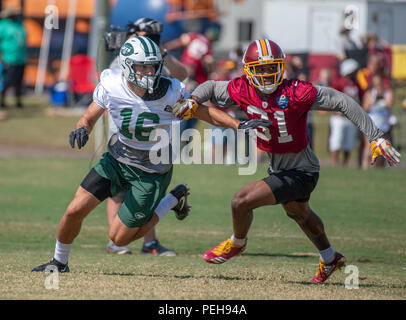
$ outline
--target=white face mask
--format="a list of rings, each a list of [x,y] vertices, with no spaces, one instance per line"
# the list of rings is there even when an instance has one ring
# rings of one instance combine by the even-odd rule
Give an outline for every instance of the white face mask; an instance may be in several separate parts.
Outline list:
[[[146,75],[142,75],[140,80],[137,75],[137,78],[136,85],[141,88],[144,89],[148,90],[149,93],[152,94],[154,89],[154,85],[156,77],[155,75],[148,76]]]
[[[162,68],[163,64],[161,63],[157,66],[155,66],[155,74],[148,74],[150,75],[142,74],[138,74],[134,71],[133,75],[134,74],[136,78],[134,82],[133,83],[140,88],[148,90],[148,94],[152,94],[154,90],[157,86],[157,81],[159,81],[160,75]]]

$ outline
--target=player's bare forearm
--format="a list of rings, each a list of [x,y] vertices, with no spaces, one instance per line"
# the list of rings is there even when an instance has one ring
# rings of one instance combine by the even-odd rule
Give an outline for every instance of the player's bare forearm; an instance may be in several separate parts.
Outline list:
[[[179,79],[177,80],[182,81],[186,79],[187,75],[187,70],[185,66],[178,60],[174,57],[168,54],[165,58],[164,61],[165,61],[165,65],[168,69],[171,77],[174,78]]]
[[[94,102],[92,102],[81,118],[79,120],[76,125],[75,129],[77,129],[82,127],[86,129],[88,133],[90,133],[98,119],[103,115],[104,111],[104,109],[102,108]]]
[[[163,47],[169,51],[179,48],[184,46],[184,44],[181,39],[182,38],[179,38],[172,40],[164,44]]]
[[[228,128],[238,129],[238,124],[239,126],[240,121],[232,117],[226,113],[214,107],[203,105],[198,102],[198,107],[194,116],[198,119],[202,120],[216,126]]]

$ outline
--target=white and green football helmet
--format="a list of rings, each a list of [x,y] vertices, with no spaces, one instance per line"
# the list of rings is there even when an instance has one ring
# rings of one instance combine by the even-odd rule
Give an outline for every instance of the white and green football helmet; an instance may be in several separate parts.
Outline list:
[[[162,71],[163,61],[159,48],[150,38],[143,36],[136,36],[138,37],[133,37],[127,40],[120,49],[119,60],[120,67],[126,80],[139,87],[147,90],[151,94],[158,86]],[[134,67],[136,65],[149,65],[147,64],[155,65],[155,74],[150,76],[148,75],[137,76]]]

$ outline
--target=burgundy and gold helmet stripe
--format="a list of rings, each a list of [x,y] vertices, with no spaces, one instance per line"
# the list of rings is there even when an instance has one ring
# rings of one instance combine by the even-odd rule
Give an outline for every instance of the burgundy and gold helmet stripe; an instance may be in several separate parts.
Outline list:
[[[264,60],[273,59],[272,50],[271,51],[271,46],[268,39],[258,39],[260,40],[255,40],[256,45],[257,43],[258,56],[259,60]]]

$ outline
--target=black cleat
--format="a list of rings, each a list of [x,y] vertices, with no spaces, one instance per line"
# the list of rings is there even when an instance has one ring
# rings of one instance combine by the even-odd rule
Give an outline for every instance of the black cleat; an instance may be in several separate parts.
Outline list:
[[[170,191],[170,193],[178,199],[178,204],[173,208],[171,209],[175,211],[175,215],[178,220],[182,220],[188,216],[191,206],[188,206],[187,201],[187,197],[190,193],[189,194],[189,190],[185,184],[180,184]]]
[[[57,271],[61,273],[68,272],[70,271],[68,266],[67,264],[63,264],[55,259],[54,258],[49,262],[34,268],[30,271],[35,272],[53,272],[57,270]]]

